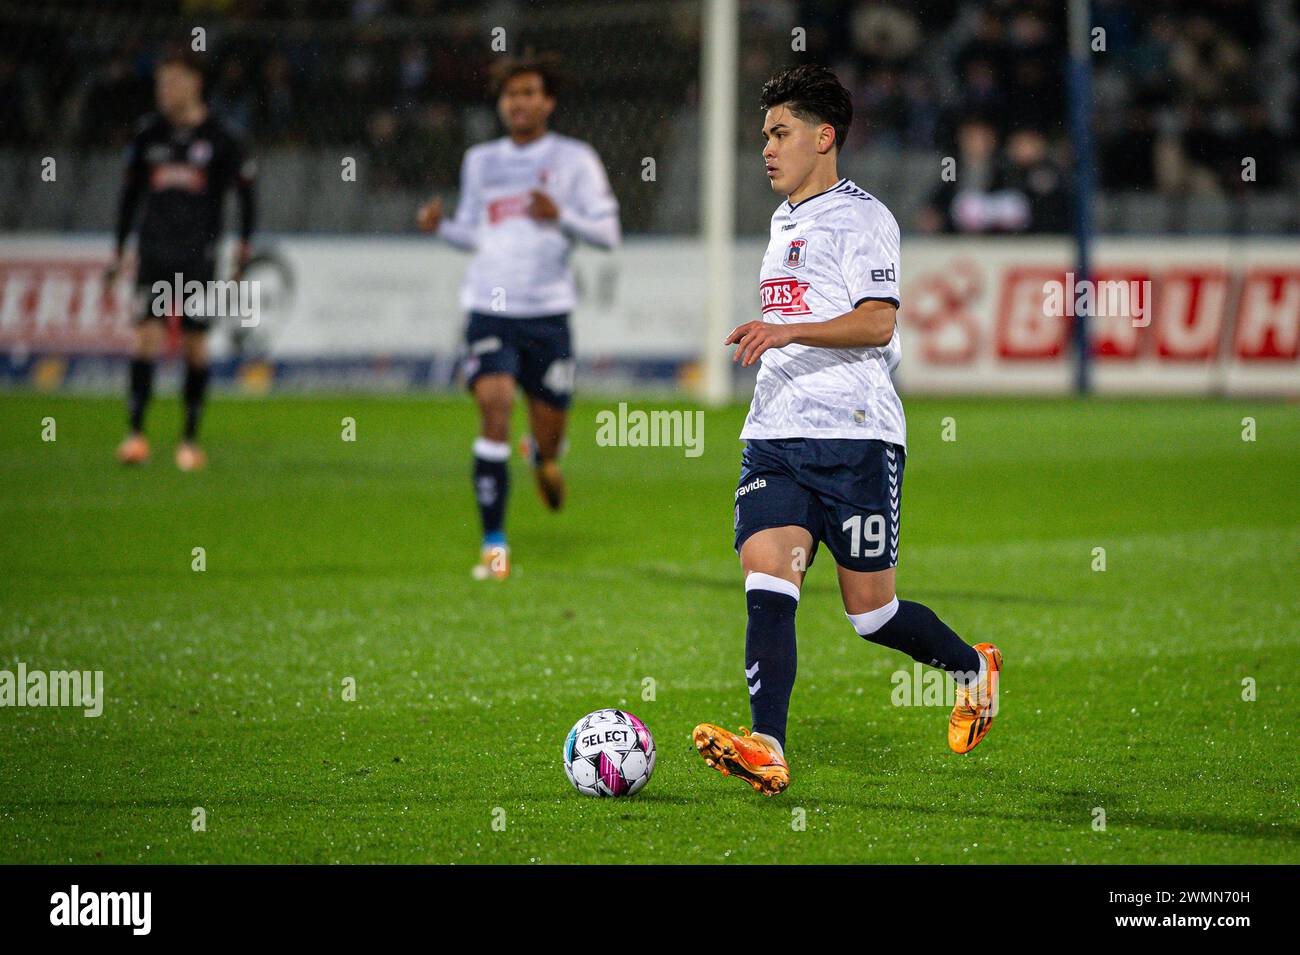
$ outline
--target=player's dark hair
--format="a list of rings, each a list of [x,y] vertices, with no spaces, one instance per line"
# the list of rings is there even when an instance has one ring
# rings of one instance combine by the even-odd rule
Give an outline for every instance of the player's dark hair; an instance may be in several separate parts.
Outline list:
[[[777,73],[767,80],[762,89],[760,97],[761,108],[765,111],[779,105],[785,105],[794,115],[807,122],[830,124],[834,130],[836,150],[842,148],[853,118],[853,109],[850,95],[832,71],[821,65],[803,64]]]
[[[524,55],[500,60],[492,66],[490,88],[493,96],[499,96],[508,81],[520,75],[535,74],[541,78],[543,90],[547,96],[555,97],[561,82],[561,72],[559,56],[549,53],[535,54],[526,52]]]

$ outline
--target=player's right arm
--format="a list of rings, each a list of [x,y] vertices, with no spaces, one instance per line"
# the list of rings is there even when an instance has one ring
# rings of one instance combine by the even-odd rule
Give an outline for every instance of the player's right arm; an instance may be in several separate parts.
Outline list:
[[[477,232],[482,210],[482,199],[478,189],[472,150],[466,153],[462,163],[460,182],[460,190],[455,217],[444,220],[442,199],[434,196],[417,212],[417,224],[422,231],[435,233],[451,245],[469,251],[474,251],[477,243]]]
[[[136,133],[128,147],[125,164],[123,187],[120,197],[115,234],[115,242],[113,255],[104,278],[109,285],[113,282],[121,268],[126,243],[133,228],[135,215],[146,186],[147,171],[144,159],[144,128]]]
[[[733,360],[747,366],[757,361],[766,350],[793,344],[834,349],[881,348],[891,371],[897,366],[900,353],[897,335],[897,310],[899,306],[900,256],[900,237],[896,219],[882,204],[873,199],[860,204],[849,204],[852,216],[838,232],[839,247],[836,251],[845,292],[853,308],[827,321],[784,324],[755,321],[739,326],[730,333],[724,344],[738,344]]]

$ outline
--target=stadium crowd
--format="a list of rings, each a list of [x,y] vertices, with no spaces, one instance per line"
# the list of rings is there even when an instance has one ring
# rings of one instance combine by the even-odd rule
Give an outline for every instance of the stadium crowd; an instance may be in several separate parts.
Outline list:
[[[151,102],[150,71],[185,22],[207,24],[212,62],[208,96],[215,111],[250,137],[256,149],[356,143],[369,156],[377,189],[454,186],[461,152],[495,129],[483,85],[491,53],[482,39],[485,22],[506,20],[523,3],[455,0],[123,0],[108,8],[89,0],[52,0],[0,29],[0,148],[60,144],[89,149],[121,146]],[[956,159],[961,183],[941,182],[913,224],[926,231],[1055,231],[1067,227],[1068,207],[1064,5],[1057,0],[791,1],[743,4],[742,89],[755,89],[770,69],[789,60],[791,30],[806,30],[806,47],[838,71],[853,91],[860,120],[852,130],[853,145],[868,150],[933,150]],[[1251,156],[1258,185],[1293,188],[1297,175],[1296,66],[1297,5],[1289,0],[1093,0],[1093,19],[1102,45],[1093,52],[1095,123],[1100,187],[1177,196],[1232,195],[1243,190],[1242,159]],[[554,0],[545,7],[554,27],[530,32],[542,48],[558,49],[581,82],[579,107],[566,117],[603,148],[614,150],[632,101],[664,121],[667,109],[697,100],[698,22],[670,25],[647,41],[625,28],[625,47],[602,47],[600,64],[588,63],[590,33],[572,28],[592,6],[583,0]]]

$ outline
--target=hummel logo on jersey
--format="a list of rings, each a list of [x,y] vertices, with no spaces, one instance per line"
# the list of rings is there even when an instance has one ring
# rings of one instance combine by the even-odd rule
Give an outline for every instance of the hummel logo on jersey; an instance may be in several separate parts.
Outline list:
[[[790,242],[785,256],[784,263],[785,267],[793,269],[803,266],[805,258],[807,239],[797,238]]]
[[[781,227],[781,231],[788,231],[797,227],[798,223],[796,222],[791,222],[786,224]]]
[[[804,315],[811,314],[811,308],[804,300],[809,284],[790,277],[764,280],[760,284],[760,294],[763,313],[775,311],[783,315]]]

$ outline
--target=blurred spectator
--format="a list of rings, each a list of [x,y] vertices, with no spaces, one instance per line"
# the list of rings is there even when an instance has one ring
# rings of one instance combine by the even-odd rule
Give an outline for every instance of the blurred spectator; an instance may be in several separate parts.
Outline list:
[[[259,99],[260,114],[257,127],[260,139],[280,143],[292,135],[297,117],[295,97],[290,77],[291,69],[288,59],[278,52],[268,58],[262,70],[262,90]]]
[[[1038,233],[1067,232],[1070,226],[1069,204],[1064,174],[1050,156],[1048,138],[1038,129],[1027,127],[1012,131],[1006,142],[1005,157],[1004,190],[1024,196],[1028,210],[1028,220],[1020,231]]]
[[[1048,138],[1032,126],[1015,129],[1008,135],[1003,152],[998,153],[998,134],[992,121],[968,118],[959,126],[954,180],[941,184],[919,216],[917,227],[923,232],[978,233],[1024,233],[1063,232],[1069,229],[1068,195],[1063,172],[1051,158]]]
[[[30,87],[21,73],[18,61],[10,55],[0,54],[0,143],[8,145],[27,143],[36,132],[37,112]]]
[[[92,80],[82,106],[81,142],[120,146],[126,144],[134,133],[135,123],[152,105],[151,85],[135,73],[125,53],[119,50],[114,52]]]
[[[851,18],[850,27],[856,48],[872,60],[879,62],[901,63],[907,61],[918,48],[923,38],[920,24],[912,13],[898,6],[874,3],[861,5]]]
[[[956,155],[951,157],[956,163],[950,167],[952,178],[945,178],[921,212],[916,227],[924,232],[979,232],[988,230],[988,218],[980,213],[980,199],[993,193],[1000,184],[997,167],[998,134],[994,122],[972,115],[962,121],[956,131]],[[964,211],[965,219],[959,219],[959,214]]]
[[[1112,188],[1139,190],[1149,190],[1155,188],[1156,178],[1155,170],[1156,136],[1155,118],[1151,107],[1141,103],[1134,103],[1124,109],[1122,121],[1115,134],[1102,140],[1099,147],[1101,181]]]
[[[410,104],[422,97],[427,88],[431,70],[431,60],[428,49],[424,44],[418,41],[410,41],[403,46],[398,72],[398,87],[397,92],[398,104],[402,106]]]
[[[230,56],[221,65],[219,74],[215,81],[209,79],[211,89],[208,98],[211,111],[245,134],[252,129],[256,102],[253,90],[248,80],[248,73],[243,58]]]

